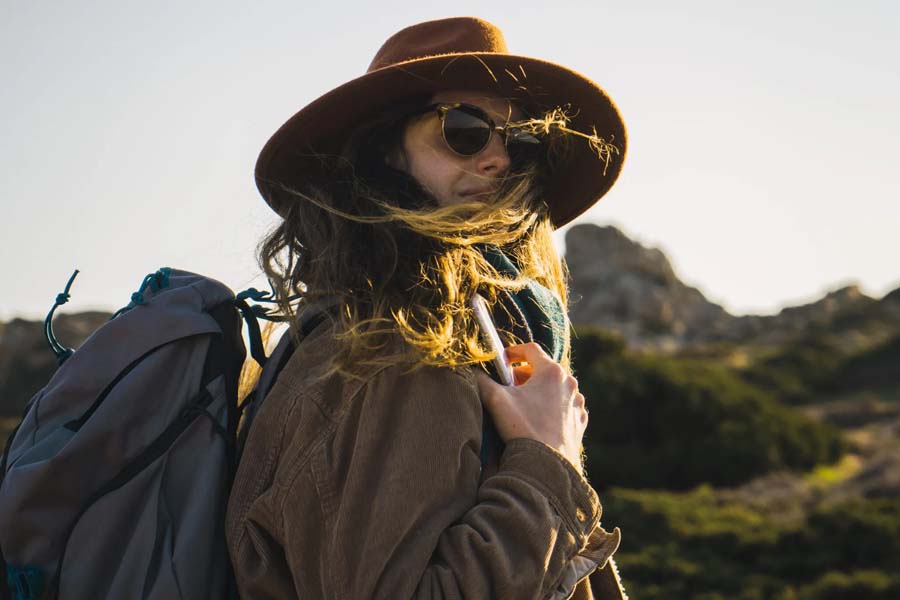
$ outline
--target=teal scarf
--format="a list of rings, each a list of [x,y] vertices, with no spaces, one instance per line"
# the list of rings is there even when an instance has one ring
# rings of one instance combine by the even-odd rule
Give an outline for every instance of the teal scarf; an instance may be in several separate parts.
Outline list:
[[[568,323],[560,301],[549,289],[533,280],[529,280],[525,287],[517,291],[504,291],[500,293],[500,306],[492,308],[492,314],[499,330],[512,335],[524,342],[532,341],[537,343],[557,362],[561,360],[566,347],[568,332]],[[517,279],[520,275],[520,271],[510,258],[494,247],[483,250],[483,257],[502,275]]]

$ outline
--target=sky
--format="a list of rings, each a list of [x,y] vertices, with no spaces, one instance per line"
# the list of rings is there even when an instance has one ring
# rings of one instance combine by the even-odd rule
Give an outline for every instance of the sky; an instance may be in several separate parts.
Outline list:
[[[628,128],[629,146],[623,173],[613,189],[577,222],[616,226],[637,242],[664,250],[680,278],[734,314],[774,314],[783,306],[814,301],[831,290],[853,283],[877,298],[900,285],[900,168],[900,3],[889,1],[663,1],[516,3],[507,0],[454,2],[226,0],[0,0],[0,318],[42,318],[74,269],[81,270],[64,311],[113,309],[126,304],[145,274],[165,265],[205,273],[239,289],[265,286],[255,259],[255,244],[277,221],[256,191],[252,174],[257,154],[270,135],[293,113],[338,85],[363,74],[375,52],[390,35],[410,24],[447,16],[476,15],[502,28],[511,52],[564,64],[597,81],[617,103]]]

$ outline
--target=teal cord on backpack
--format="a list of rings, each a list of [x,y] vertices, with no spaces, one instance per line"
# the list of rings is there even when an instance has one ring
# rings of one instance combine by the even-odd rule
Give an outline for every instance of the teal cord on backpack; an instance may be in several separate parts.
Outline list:
[[[39,600],[44,588],[44,576],[40,569],[28,566],[21,568],[12,567],[8,566],[6,570],[7,578],[9,589],[12,594],[12,600]]]
[[[65,287],[63,292],[57,295],[55,302],[44,321],[44,333],[46,338],[60,365],[71,356],[74,350],[64,346],[57,340],[52,328],[52,319],[56,308],[68,302],[70,298],[69,292],[76,276],[80,272],[76,269],[70,277]]]
[[[265,366],[267,359],[263,346],[258,320],[261,319],[273,322],[286,322],[286,318],[281,316],[273,315],[264,307],[257,304],[251,305],[246,301],[249,299],[255,302],[276,303],[274,292],[262,292],[252,287],[237,294],[235,298],[235,304],[242,314],[248,326],[248,333],[251,355],[260,366]],[[287,301],[294,300],[298,297],[292,296]]]
[[[148,291],[155,293],[169,286],[169,278],[172,270],[168,267],[163,267],[154,273],[148,274],[143,280],[137,291],[132,294],[130,303],[113,314],[110,320],[114,319],[125,312],[145,303],[144,293]]]

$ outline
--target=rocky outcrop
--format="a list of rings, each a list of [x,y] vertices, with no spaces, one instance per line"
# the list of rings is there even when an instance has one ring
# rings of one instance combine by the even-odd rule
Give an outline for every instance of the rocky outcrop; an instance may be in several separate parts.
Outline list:
[[[736,320],[721,307],[707,300],[700,291],[681,282],[674,272],[668,259],[661,250],[647,248],[627,238],[621,231],[612,226],[578,225],[571,228],[566,235],[566,257],[571,277],[570,284],[571,292],[570,315],[576,325],[590,324],[617,331],[623,335],[631,346],[675,349],[693,341],[698,336],[727,335]]]
[[[780,344],[816,326],[827,326],[838,320],[881,320],[900,330],[900,288],[879,301],[868,297],[856,286],[841,287],[815,302],[785,309],[773,316],[734,316],[718,305],[706,299],[700,291],[683,283],[675,273],[665,254],[658,249],[648,248],[630,239],[615,227],[585,224],[572,227],[567,233],[566,241],[571,293],[570,314],[574,324],[598,326],[621,333],[631,347],[664,351],[676,351],[695,344],[722,342]]]

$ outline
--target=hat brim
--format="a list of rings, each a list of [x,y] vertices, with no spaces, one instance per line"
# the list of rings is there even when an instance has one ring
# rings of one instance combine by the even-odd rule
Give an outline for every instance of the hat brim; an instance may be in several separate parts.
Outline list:
[[[620,173],[626,152],[626,133],[624,124],[614,103],[596,83],[576,72],[559,65],[538,59],[501,53],[466,53],[431,56],[396,64],[369,72],[332,90],[300,110],[281,126],[265,145],[258,158],[255,173],[258,190],[273,209],[283,216],[292,196],[283,189],[298,189],[325,176],[322,157],[338,155],[353,130],[370,117],[410,98],[450,89],[485,90],[509,98],[533,114],[559,106],[568,108],[571,128],[587,134],[594,133],[617,148],[606,162],[600,159],[596,150],[584,138],[576,137],[573,150],[564,164],[558,166],[549,184],[547,201],[554,226],[560,227],[583,213],[610,189]]]

